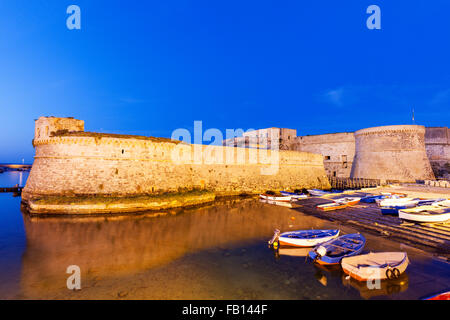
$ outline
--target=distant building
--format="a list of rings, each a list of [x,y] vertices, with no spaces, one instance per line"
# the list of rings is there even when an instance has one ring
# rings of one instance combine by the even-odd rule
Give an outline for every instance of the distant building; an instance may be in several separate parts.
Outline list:
[[[261,129],[252,131],[245,132],[242,137],[237,137],[230,139],[224,140],[222,144],[225,146],[244,147],[249,148],[265,148],[270,149],[274,147],[281,150],[290,150],[290,146],[294,140],[297,136],[297,130],[293,129],[279,128],[272,127],[272,128]]]

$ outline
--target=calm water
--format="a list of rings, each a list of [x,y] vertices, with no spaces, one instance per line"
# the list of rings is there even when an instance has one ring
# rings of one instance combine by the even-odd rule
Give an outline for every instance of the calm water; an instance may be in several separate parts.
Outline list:
[[[339,267],[331,269],[320,268],[305,260],[306,251],[299,250],[281,251],[278,257],[265,245],[276,227],[284,231],[305,228],[340,228],[345,233],[358,231],[302,214],[292,209],[265,204],[253,199],[237,201],[225,201],[212,206],[170,213],[165,216],[136,215],[74,218],[70,217],[44,218],[30,217],[20,212],[20,198],[13,198],[11,194],[0,194],[0,299],[39,299],[264,299],[416,299],[450,287],[450,265],[423,252],[367,233],[367,250],[376,251],[406,250],[412,262],[403,276],[395,281],[383,282],[380,290],[369,290],[364,283],[348,280]],[[66,268],[70,265],[77,265],[82,269],[81,291],[71,291],[66,288]],[[0,174],[0,185],[15,185],[20,173],[12,172]]]

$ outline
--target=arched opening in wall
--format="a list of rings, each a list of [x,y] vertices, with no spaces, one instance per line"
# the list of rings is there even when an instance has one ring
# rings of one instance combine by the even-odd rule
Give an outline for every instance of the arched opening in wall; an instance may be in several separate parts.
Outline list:
[[[333,171],[333,177],[336,177],[337,173],[336,171]]]
[[[124,154],[124,149],[122,149],[121,153]]]

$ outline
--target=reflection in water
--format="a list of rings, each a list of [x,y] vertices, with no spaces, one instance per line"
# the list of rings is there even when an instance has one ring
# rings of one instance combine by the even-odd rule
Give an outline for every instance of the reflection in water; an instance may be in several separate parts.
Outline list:
[[[380,281],[380,288],[376,287],[369,289],[366,281],[358,281],[352,278],[342,277],[342,281],[344,285],[353,287],[359,291],[361,296],[365,299],[373,298],[374,297],[387,296],[398,293],[406,291],[408,289],[409,279],[407,272],[401,274],[399,278],[391,280],[384,280]]]
[[[340,280],[344,286],[356,289],[360,294],[362,298],[367,299],[382,296],[387,296],[405,291],[408,287],[408,276],[407,272],[403,273],[399,278],[391,280],[386,280],[380,281],[380,285],[379,288],[375,286],[369,287],[366,281],[359,281],[348,276],[339,265],[324,266],[324,265],[315,264],[317,271],[315,274],[316,279],[324,286],[327,286],[328,282],[332,280]]]
[[[449,279],[447,265],[432,260],[421,253],[408,250],[408,255],[413,263],[399,282],[382,282],[382,289],[368,290],[366,285],[347,278],[340,266],[328,267],[317,265],[305,260],[309,248],[281,248],[277,251],[268,250],[267,243],[276,228],[285,231],[316,228],[321,229],[340,228],[343,233],[353,233],[357,230],[313,217],[304,215],[296,210],[264,203],[252,199],[220,201],[211,206],[171,212],[167,215],[155,217],[151,214],[84,217],[51,217],[20,215],[13,208],[19,208],[18,198],[3,197],[3,213],[0,217],[2,224],[13,230],[0,239],[0,254],[8,263],[0,263],[0,271],[4,271],[0,296],[30,299],[252,299],[356,299],[377,297],[386,298],[416,298],[444,289]],[[372,235],[365,234],[367,241],[366,250],[393,251],[403,250],[401,244]],[[78,265],[81,269],[81,290],[76,292],[66,289],[66,270],[69,265]],[[18,252],[23,252],[20,263],[13,259],[21,255],[11,255]]]
[[[68,265],[75,264],[88,273],[100,274],[104,277],[112,277],[125,276],[149,269],[163,266],[187,254],[197,252],[201,250],[223,246],[236,246],[253,239],[269,238],[275,228],[286,230],[293,224],[292,211],[247,199],[237,202],[232,200],[213,206],[188,210],[179,214],[163,216],[155,218],[144,215],[130,215],[124,216],[67,218],[55,217],[34,217],[24,214],[24,222],[26,231],[27,247],[23,257],[22,286],[26,296],[38,296],[41,290],[57,290],[64,287],[66,276],[65,271]],[[324,221],[296,214],[295,226],[299,228],[323,228]]]

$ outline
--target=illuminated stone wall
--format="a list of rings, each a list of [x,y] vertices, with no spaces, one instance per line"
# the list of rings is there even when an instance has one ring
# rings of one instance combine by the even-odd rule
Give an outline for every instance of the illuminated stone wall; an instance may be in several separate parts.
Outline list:
[[[425,135],[425,142],[427,154],[434,172],[435,176],[438,177],[450,179],[450,130],[446,127],[427,127]]]
[[[56,195],[76,196],[81,195],[100,195],[127,196],[185,191],[195,189],[211,190],[220,195],[234,195],[246,193],[260,193],[269,189],[273,190],[320,187],[329,188],[329,183],[325,173],[321,155],[303,152],[289,151],[272,152],[268,150],[264,150],[214,146],[188,145],[167,139],[146,137],[91,133],[80,130],[67,132],[55,130],[50,127],[49,132],[56,132],[33,140],[36,151],[35,160],[22,195],[24,201],[33,197]],[[46,118],[40,118],[35,124],[41,126]],[[80,120],[72,119],[74,125]],[[66,123],[64,127],[71,127]]]
[[[425,127],[416,125],[398,125],[396,126],[387,126],[364,129],[355,132],[356,148],[356,154],[351,174],[351,178],[360,178],[390,180],[396,180],[404,182],[413,182],[418,179],[435,179],[425,148]]]

